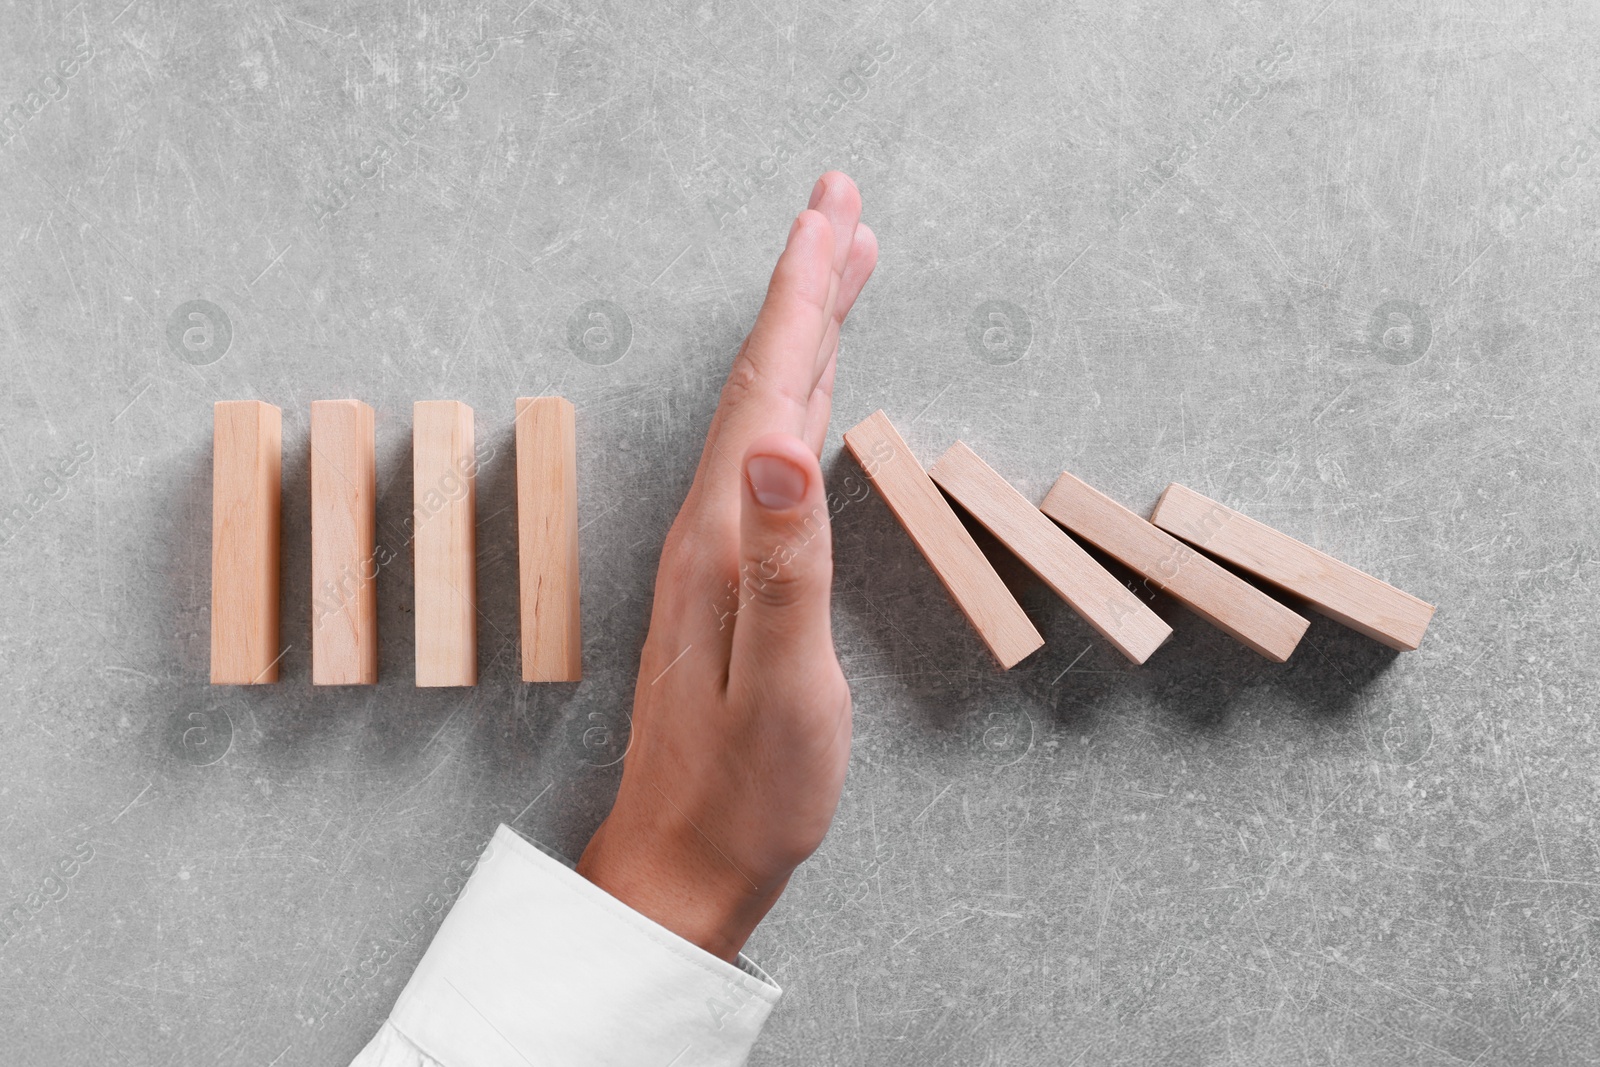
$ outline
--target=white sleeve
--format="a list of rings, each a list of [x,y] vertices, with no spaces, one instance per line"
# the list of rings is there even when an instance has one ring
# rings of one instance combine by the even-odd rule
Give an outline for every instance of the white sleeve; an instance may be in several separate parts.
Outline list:
[[[390,1017],[351,1067],[543,1067],[548,1064],[605,1067],[731,1067],[743,1063],[782,990],[741,954],[737,967],[710,954],[628,907],[577,873],[571,865],[501,825],[396,1003]]]

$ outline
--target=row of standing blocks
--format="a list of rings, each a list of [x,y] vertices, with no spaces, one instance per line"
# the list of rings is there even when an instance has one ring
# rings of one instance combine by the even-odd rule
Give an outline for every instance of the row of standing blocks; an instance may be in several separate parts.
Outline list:
[[[276,682],[284,649],[279,643],[282,434],[280,409],[261,401],[223,401],[214,410],[213,472],[211,683],[256,684]],[[372,407],[356,400],[325,400],[311,407],[312,683],[320,685],[375,684],[378,677],[375,419]],[[422,401],[413,405],[413,511],[410,535],[414,566],[417,686],[469,686],[477,683],[474,412],[458,401]],[[517,399],[515,437],[522,678],[531,682],[572,682],[581,678],[575,422],[572,404],[559,396]]]
[[[1303,601],[1309,607],[1392,648],[1415,651],[1434,613],[1434,606],[1179,484],[1169,485],[1147,520],[1066,472],[1037,507],[959,440],[926,472],[881,410],[844,434],[846,446],[1004,670],[1041,647],[1044,640],[946,500],[953,499],[1134,664],[1142,664],[1172,634],[1169,626],[1060,527],[1105,553],[1250,648],[1276,662],[1286,662],[1309,626],[1307,619],[1218,563],[1227,563]]]

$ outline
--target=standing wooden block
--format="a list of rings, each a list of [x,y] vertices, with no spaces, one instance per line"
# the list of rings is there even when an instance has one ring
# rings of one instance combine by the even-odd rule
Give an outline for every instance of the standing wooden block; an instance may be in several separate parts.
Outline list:
[[[1189,606],[1195,612],[1252,649],[1277,662],[1286,661],[1309,625],[1306,619],[1068,473],[1062,473],[1041,506],[1042,512]]]
[[[991,467],[959,440],[928,471],[933,481],[970,513],[1130,661],[1141,665],[1171,634],[1171,628]]]
[[[420,687],[465,686],[477,684],[475,567],[475,494],[474,413],[468,405],[454,401],[423,401],[415,403],[413,432],[416,685]]]
[[[1418,649],[1435,607],[1301,542],[1179,484],[1171,484],[1152,511],[1151,522],[1198,547],[1307,601],[1314,609],[1394,649],[1406,651]]]
[[[278,681],[280,540],[281,520],[281,412],[277,407],[260,401],[222,401],[214,405],[211,684],[264,684]]]
[[[516,445],[522,677],[527,682],[576,682],[582,678],[575,417],[573,405],[561,397],[519,398],[516,405]]]
[[[933,570],[1004,670],[1042,646],[1043,639],[884,413],[880,409],[844,435],[845,443],[896,517],[928,561]]]
[[[357,400],[324,400],[311,404],[312,666],[312,682],[316,685],[376,684],[377,652],[375,528],[376,482],[374,413],[371,407]]]

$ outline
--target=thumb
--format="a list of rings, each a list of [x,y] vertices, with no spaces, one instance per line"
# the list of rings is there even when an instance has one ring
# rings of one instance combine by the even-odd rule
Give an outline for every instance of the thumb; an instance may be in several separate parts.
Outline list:
[[[835,661],[830,626],[830,600],[832,569],[831,531],[822,473],[816,456],[799,437],[777,432],[754,440],[743,458],[739,608],[734,625],[730,675],[803,672]],[[761,685],[761,677],[748,677],[744,680]]]

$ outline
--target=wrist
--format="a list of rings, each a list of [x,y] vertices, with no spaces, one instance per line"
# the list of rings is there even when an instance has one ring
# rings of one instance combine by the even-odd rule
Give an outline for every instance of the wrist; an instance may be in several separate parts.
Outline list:
[[[752,932],[782,893],[787,877],[765,887],[737,871],[729,860],[703,842],[674,841],[671,832],[639,832],[619,822],[614,811],[596,832],[577,863],[578,873],[629,907],[716,957],[733,963]]]

